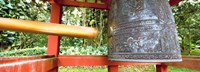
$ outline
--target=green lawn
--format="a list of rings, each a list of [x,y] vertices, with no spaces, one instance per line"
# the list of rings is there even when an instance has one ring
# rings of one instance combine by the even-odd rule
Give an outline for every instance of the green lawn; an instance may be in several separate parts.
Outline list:
[[[196,70],[187,69],[185,68],[181,68],[169,66],[169,67],[168,71],[171,72],[200,72],[200,71]]]
[[[108,72],[106,67],[100,67],[102,68],[98,67],[60,67],[59,72]],[[144,67],[141,66],[139,67],[134,67],[136,68],[132,67],[121,67],[119,68],[119,72],[155,72],[155,70],[154,66],[150,66],[146,67],[148,66],[142,66]],[[171,72],[200,72],[200,71],[196,70],[193,70],[184,68],[180,68],[169,66],[168,71]]]

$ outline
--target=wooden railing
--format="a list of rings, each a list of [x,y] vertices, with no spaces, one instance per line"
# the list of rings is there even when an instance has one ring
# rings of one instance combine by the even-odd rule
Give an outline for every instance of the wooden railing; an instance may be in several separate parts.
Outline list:
[[[183,61],[182,62],[172,63],[166,63],[166,65],[179,67],[183,68],[187,68],[196,70],[200,70],[200,65],[199,67],[200,63],[200,57],[198,56],[183,56]]]
[[[124,66],[129,65],[127,66],[134,65],[156,65],[156,72],[167,72],[167,66],[174,66],[182,68],[187,68],[196,70],[200,70],[200,57],[193,57],[183,56],[183,60],[182,62],[166,63],[146,63],[128,62],[117,62],[109,61],[105,55],[92,55],[94,56],[88,55],[84,56],[66,55],[64,57],[64,55],[56,57],[52,55],[46,55],[42,56],[38,56],[22,57],[6,57],[0,58],[0,72],[13,72],[11,71],[20,72],[29,72],[33,71],[40,72],[46,72],[51,71],[58,66],[106,66],[111,67],[109,66],[114,66],[114,68],[108,68],[112,70],[107,70],[110,72],[115,72],[111,69],[115,69],[116,72],[118,70],[118,66]]]

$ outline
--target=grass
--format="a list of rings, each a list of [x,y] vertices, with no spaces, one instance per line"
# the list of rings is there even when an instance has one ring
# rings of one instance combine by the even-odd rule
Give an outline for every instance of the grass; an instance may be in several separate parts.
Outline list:
[[[59,72],[107,72],[107,68],[105,67],[59,67]]]
[[[60,67],[59,70],[59,72],[108,72],[107,68],[105,67]],[[147,66],[149,67],[145,66],[140,66],[134,67],[131,66],[127,67],[121,67],[119,68],[119,72],[155,72],[155,67],[153,66]],[[196,70],[189,69],[183,68],[181,68],[169,66],[168,71],[171,72],[200,72],[200,71]]]
[[[189,69],[185,68],[181,68],[169,66],[168,71],[169,72],[200,72],[200,71],[196,70]]]
[[[190,56],[200,56],[200,49],[196,49],[189,51],[191,52]],[[186,51],[181,53],[183,54],[181,55],[188,55],[188,52]]]

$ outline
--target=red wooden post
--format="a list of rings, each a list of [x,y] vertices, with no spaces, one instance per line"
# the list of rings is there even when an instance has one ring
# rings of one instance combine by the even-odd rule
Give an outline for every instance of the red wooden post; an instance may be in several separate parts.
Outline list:
[[[55,55],[57,58],[59,54],[60,38],[60,36],[49,35],[48,38],[48,49],[47,54],[50,55]],[[56,2],[51,2],[51,11],[50,22],[53,23],[61,23],[62,13],[62,5],[55,3]],[[58,66],[54,68],[51,72],[58,72]]]
[[[156,72],[168,72],[168,66],[164,64],[160,64],[162,65],[156,65]]]
[[[177,4],[183,0],[170,0],[169,3],[171,6],[179,5]]]
[[[108,65],[108,72],[118,72],[118,65]]]

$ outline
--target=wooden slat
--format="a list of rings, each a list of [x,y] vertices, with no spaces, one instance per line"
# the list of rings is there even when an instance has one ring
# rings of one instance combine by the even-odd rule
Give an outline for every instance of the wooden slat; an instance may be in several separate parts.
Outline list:
[[[57,3],[67,6],[80,7],[85,7],[99,9],[108,9],[108,11],[110,6],[109,5],[111,0],[100,0],[105,3],[103,4],[99,4],[95,2],[95,3],[82,2],[78,2],[75,0],[59,0]],[[171,6],[174,6],[178,4],[178,3],[182,1],[183,0],[170,0],[169,3]],[[53,1],[55,0],[50,0]]]
[[[10,63],[15,62],[23,61],[30,60],[38,59],[47,58],[51,58],[55,56],[51,55],[45,55],[43,56],[29,56],[15,57],[1,57],[0,60],[0,64]]]
[[[0,18],[0,29],[16,31],[25,32],[37,33],[44,34],[54,35],[65,36],[75,37],[88,38],[93,38],[97,36],[97,30],[93,28],[89,27],[73,26],[69,26],[61,24],[46,23],[42,22],[30,21],[25,20],[21,20],[5,18]]]
[[[91,55],[82,56],[76,55],[65,55],[67,56],[62,55],[64,56],[59,56],[58,59],[58,66],[102,66],[109,65],[113,66],[120,65],[152,65],[156,64],[158,65],[162,63],[149,63],[133,62],[127,62],[113,61],[109,61],[107,57],[108,56],[100,55],[93,55],[95,56]]]
[[[70,56],[65,55],[67,56],[59,56],[58,59],[58,66],[106,66],[108,63],[107,56],[80,56],[76,55],[78,56],[72,55],[68,55]]]
[[[200,70],[200,57],[194,57],[190,56],[192,57],[186,56],[185,57],[184,55],[183,60],[182,62],[170,63],[165,63],[170,66],[174,66],[183,68],[187,68],[196,70]]]
[[[97,9],[108,9],[109,5],[108,7],[107,3],[102,4],[96,3],[83,2],[79,2],[70,0],[59,0],[59,2],[57,3],[67,6],[80,7],[94,8]],[[108,1],[103,1],[106,2]]]
[[[56,58],[47,58],[43,59],[40,59],[32,60],[17,62],[11,63],[1,64],[0,67],[0,72],[48,72],[53,69],[53,68],[57,66],[56,63]]]

